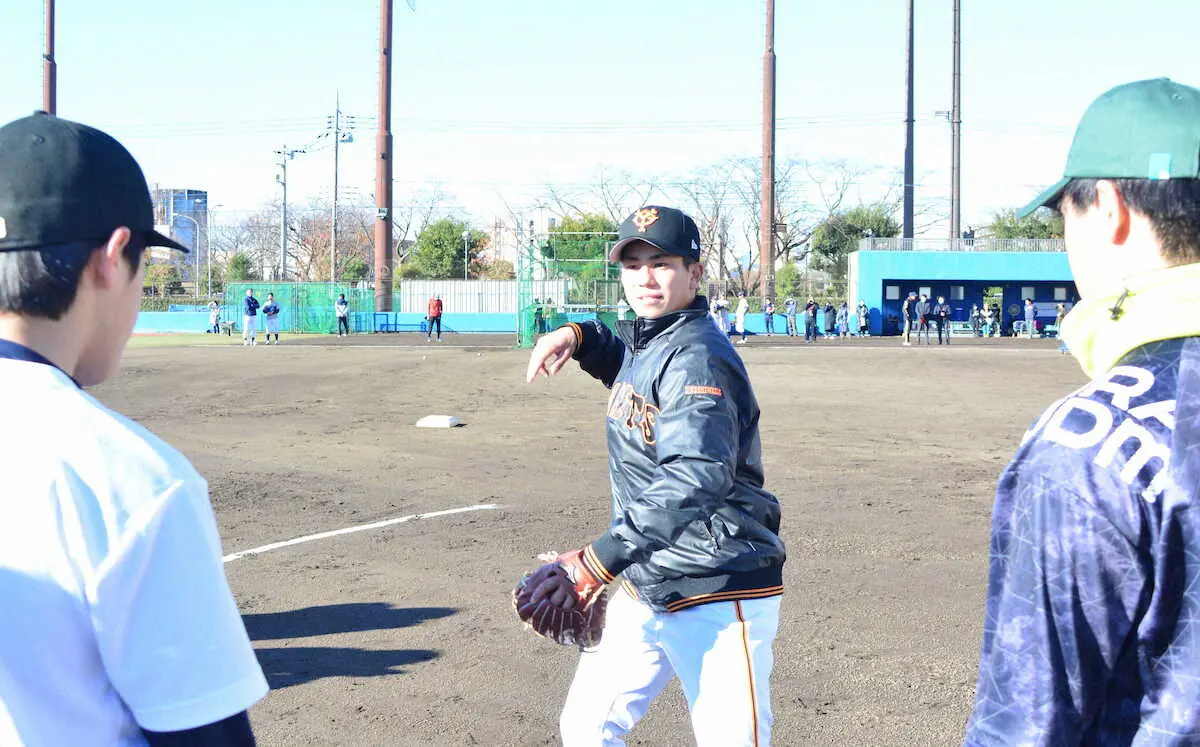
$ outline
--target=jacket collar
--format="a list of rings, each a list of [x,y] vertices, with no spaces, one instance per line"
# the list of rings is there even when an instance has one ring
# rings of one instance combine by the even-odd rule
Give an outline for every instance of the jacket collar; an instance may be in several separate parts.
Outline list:
[[[1089,377],[1095,379],[1103,376],[1128,353],[1149,343],[1171,339],[1200,336],[1200,262],[1159,270],[1130,278],[1122,285],[1122,292],[1096,296],[1076,303],[1061,323],[1060,337]]]
[[[628,347],[634,350],[644,349],[653,339],[696,318],[707,317],[709,305],[706,297],[698,294],[691,304],[684,309],[651,319],[639,317],[634,320],[618,322],[618,334]]]

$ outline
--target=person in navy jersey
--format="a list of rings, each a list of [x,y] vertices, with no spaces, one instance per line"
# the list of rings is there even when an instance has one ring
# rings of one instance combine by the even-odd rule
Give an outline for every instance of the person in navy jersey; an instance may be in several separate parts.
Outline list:
[[[1081,298],[1062,323],[1061,336],[1091,381],[1051,406],[1032,426],[998,482],[991,529],[989,577],[975,702],[963,741],[969,747],[1021,745],[1200,745],[1200,469],[1200,90],[1160,79],[1126,84],[1110,90],[1091,104],[1078,126],[1063,177],[1022,212],[1025,216],[1044,206],[1063,215],[1068,259]]]
[[[276,301],[273,293],[268,293],[266,304],[261,307],[264,319],[266,335],[266,344],[270,345],[272,335],[274,335],[275,345],[279,345],[279,316],[281,309],[279,305]]]
[[[243,345],[256,346],[257,316],[260,305],[259,301],[253,296],[253,289],[248,288],[243,303]]]

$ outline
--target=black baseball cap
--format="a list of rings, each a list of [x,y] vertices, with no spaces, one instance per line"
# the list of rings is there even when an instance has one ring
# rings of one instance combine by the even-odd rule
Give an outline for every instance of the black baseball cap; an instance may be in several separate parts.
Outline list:
[[[153,207],[145,176],[133,156],[114,138],[94,128],[41,112],[0,126],[0,252],[83,241],[105,241],[117,227],[127,227],[145,246],[163,246],[187,252],[187,247],[155,231]]]
[[[700,261],[700,237],[698,229],[692,218],[675,208],[649,205],[635,211],[620,226],[618,237],[609,254],[609,262],[619,262],[622,250],[634,241],[643,241],[667,253]]]

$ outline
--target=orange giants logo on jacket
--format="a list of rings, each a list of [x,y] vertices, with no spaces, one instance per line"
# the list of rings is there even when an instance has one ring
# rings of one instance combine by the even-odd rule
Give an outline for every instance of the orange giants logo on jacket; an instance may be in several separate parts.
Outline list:
[[[622,424],[630,430],[638,429],[645,443],[652,446],[655,442],[654,430],[660,410],[657,406],[648,403],[645,397],[637,393],[631,384],[624,382],[619,382],[614,385],[610,396],[607,416],[614,421]]]

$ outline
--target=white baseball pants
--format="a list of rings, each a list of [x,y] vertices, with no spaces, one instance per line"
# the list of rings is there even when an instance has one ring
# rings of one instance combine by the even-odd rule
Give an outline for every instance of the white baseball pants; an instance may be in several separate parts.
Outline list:
[[[270,335],[273,334],[278,335],[279,331],[279,317],[264,317],[266,335]]]
[[[678,676],[685,694],[698,747],[768,747],[773,720],[769,684],[773,663],[773,644],[778,628],[781,597],[705,604],[673,613],[657,613],[623,591],[614,594],[609,605],[602,641],[595,650],[583,652],[559,722],[564,747],[611,747],[624,745],[623,736],[629,733],[673,676]]]
[[[253,316],[246,315],[243,319],[243,340],[253,340],[256,338],[257,324],[257,315]]]

